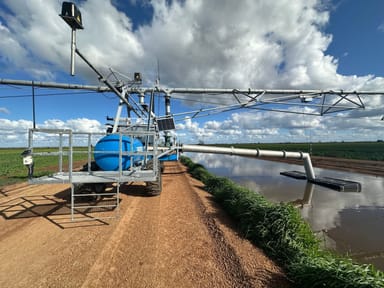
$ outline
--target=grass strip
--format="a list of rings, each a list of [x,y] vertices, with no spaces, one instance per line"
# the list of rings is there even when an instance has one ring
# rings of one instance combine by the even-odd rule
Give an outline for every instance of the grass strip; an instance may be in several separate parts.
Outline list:
[[[253,191],[243,187],[226,178],[212,175],[202,165],[194,163],[190,158],[181,157],[181,162],[188,168],[188,172],[195,178],[205,183],[205,188],[232,218],[236,221],[241,232],[245,237],[261,248],[284,268],[288,277],[294,282],[297,287],[345,287],[374,288],[384,287],[384,273],[367,264],[355,264],[351,259],[343,258],[321,248],[319,239],[315,236],[307,222],[303,220],[298,210],[289,204],[283,203],[277,204],[269,202],[265,197]]]

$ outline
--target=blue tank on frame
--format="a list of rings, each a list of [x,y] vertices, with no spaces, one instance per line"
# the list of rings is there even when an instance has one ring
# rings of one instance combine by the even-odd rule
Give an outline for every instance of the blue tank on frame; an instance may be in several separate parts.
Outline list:
[[[143,145],[140,140],[123,135],[115,134],[112,134],[105,136],[98,141],[94,149],[94,158],[96,163],[101,170],[108,171],[119,171],[119,154],[120,136],[121,138],[121,148],[123,153],[126,152],[132,151],[134,152],[143,151]],[[131,165],[131,160],[133,161],[132,165],[135,166],[137,162],[141,161],[144,157],[140,155],[132,156],[126,155],[122,155],[122,170],[128,170]]]

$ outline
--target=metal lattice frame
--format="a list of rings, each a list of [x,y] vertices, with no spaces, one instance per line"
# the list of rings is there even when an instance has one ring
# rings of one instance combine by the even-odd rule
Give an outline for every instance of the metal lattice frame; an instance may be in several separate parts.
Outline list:
[[[132,157],[143,156],[143,163],[147,159],[158,159],[160,150],[158,152],[156,141],[150,149],[146,149],[142,151],[134,151],[131,144],[131,151],[122,151],[122,135],[131,138],[133,143],[133,138],[146,136],[155,137],[156,131],[123,131],[119,133],[120,137],[119,151],[108,151],[104,153],[116,152],[119,156],[119,167],[118,171],[91,171],[92,152],[92,136],[96,135],[101,136],[106,134],[100,133],[90,133],[74,132],[68,129],[29,129],[29,148],[33,157],[46,157],[53,156],[58,157],[58,166],[57,171],[48,176],[36,177],[31,176],[28,183],[35,184],[64,184],[66,183],[71,185],[71,219],[76,220],[75,215],[79,208],[84,209],[98,207],[96,208],[116,207],[116,213],[115,217],[118,216],[120,185],[123,183],[128,183],[138,181],[156,181],[159,173],[158,161],[154,161],[153,168],[142,170],[143,165],[138,167],[133,166],[134,161],[130,161],[131,165],[129,170],[123,170],[121,163],[123,157]],[[75,135],[85,136],[87,140],[87,150],[82,152],[87,154],[87,171],[79,171],[74,169],[74,165],[73,155],[78,152],[74,150],[75,142],[74,137]],[[86,184],[88,183],[116,183],[116,192],[109,193],[76,194],[76,185]],[[76,206],[75,197],[98,196],[108,196],[112,195],[116,197],[116,203],[108,206]],[[39,147],[38,143],[34,138],[37,133],[41,133],[47,136],[58,136],[58,140],[57,151],[40,151],[45,149],[39,148],[39,151],[35,151],[34,146]],[[67,157],[68,162],[68,166],[64,165],[63,157]],[[91,217],[89,220],[94,220],[102,218]],[[102,217],[105,219],[110,217]]]
[[[358,109],[364,109],[365,105],[361,96],[384,95],[384,91],[367,91],[301,90],[263,89],[217,89],[195,88],[186,88],[134,87],[131,85],[122,85],[119,91],[106,86],[83,85],[59,83],[3,79],[0,79],[0,84],[32,86],[39,87],[66,89],[87,90],[99,92],[113,92],[118,93],[120,100],[120,105],[125,105],[129,102],[129,109],[134,112],[141,118],[145,113],[145,105],[143,101],[144,95],[152,94],[156,93],[169,100],[173,95],[181,95],[180,99],[189,100],[197,95],[201,97],[210,96],[232,95],[232,101],[218,99],[226,104],[215,103],[208,104],[206,108],[184,112],[170,114],[177,120],[183,119],[187,116],[191,118],[201,117],[241,109],[246,109],[281,112],[299,114],[316,115],[320,116],[328,114]],[[134,100],[137,96],[138,101]]]

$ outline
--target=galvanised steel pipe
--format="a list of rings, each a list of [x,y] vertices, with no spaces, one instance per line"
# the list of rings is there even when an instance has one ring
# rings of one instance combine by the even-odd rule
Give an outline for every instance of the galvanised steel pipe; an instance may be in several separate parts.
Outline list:
[[[185,144],[181,146],[180,150],[184,152],[212,153],[213,154],[223,154],[240,156],[255,157],[255,158],[262,157],[268,158],[269,157],[300,159],[304,160],[304,166],[307,178],[307,180],[312,180],[316,179],[309,153],[298,152],[276,151],[271,150],[249,149],[238,148],[228,147],[207,146],[201,145],[189,145]]]
[[[231,89],[209,88],[156,88],[155,92],[161,92],[169,95],[174,94],[233,94],[233,93],[257,95],[257,94],[286,95],[294,95],[317,94],[366,95],[384,95],[384,91],[375,91],[329,90],[323,90],[317,89],[305,90],[273,89],[255,89],[251,88],[245,89]],[[106,86],[94,85],[70,84],[64,83],[46,82],[22,80],[8,79],[0,78],[0,84],[11,85],[32,86],[32,81],[35,87],[40,87],[51,88],[88,90],[102,92],[112,92],[111,88]],[[131,87],[126,91],[129,93],[148,93],[153,92],[154,88],[148,87]]]
[[[110,92],[113,91],[109,88],[105,86],[86,85],[78,84],[59,83],[53,82],[44,82],[36,81],[22,80],[4,79],[0,79],[0,84],[11,85],[27,86],[31,86],[47,88],[69,89],[82,90],[88,90],[100,92]]]

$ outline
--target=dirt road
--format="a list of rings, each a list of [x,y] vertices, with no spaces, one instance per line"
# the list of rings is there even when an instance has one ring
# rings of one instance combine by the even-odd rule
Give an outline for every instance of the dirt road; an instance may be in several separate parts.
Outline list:
[[[163,191],[160,197],[144,197],[143,186],[139,184],[122,186],[119,219],[104,221],[70,222],[68,200],[69,189],[67,185],[54,185],[32,186],[24,184],[0,188],[0,287],[289,287],[289,283],[280,269],[257,248],[239,237],[233,224],[215,204],[209,195],[201,189],[201,183],[190,178],[181,164],[173,162],[166,165],[163,177]]]

